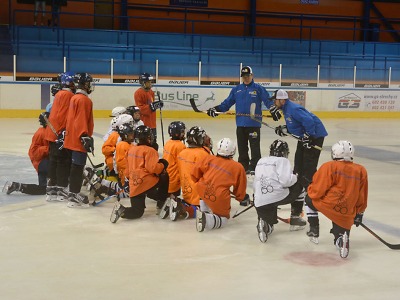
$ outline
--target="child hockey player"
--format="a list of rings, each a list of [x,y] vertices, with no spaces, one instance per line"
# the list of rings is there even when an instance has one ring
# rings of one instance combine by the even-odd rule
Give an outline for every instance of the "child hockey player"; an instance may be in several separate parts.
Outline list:
[[[141,114],[140,110],[138,106],[128,106],[126,109],[126,114],[128,114],[132,116],[133,118],[133,126],[135,130],[138,126],[144,125],[143,121],[141,119]]]
[[[117,142],[115,153],[116,165],[119,177],[119,181],[121,185],[125,185],[125,172],[127,164],[126,156],[129,150],[134,139],[134,129],[132,124],[128,123],[119,126],[117,130],[122,140],[118,143]]]
[[[194,164],[198,161],[203,159],[204,157],[209,156],[212,148],[212,141],[203,128],[196,126],[190,128],[186,135],[187,148],[181,151],[178,156],[178,164],[183,201],[179,198],[171,199],[170,211],[169,214],[171,220],[175,220],[180,215],[187,217],[194,218],[199,205],[200,197],[193,181],[191,177],[191,172]]]
[[[243,200],[247,201],[249,196],[246,194],[247,182],[246,172],[242,164],[237,162],[232,159],[236,152],[236,144],[228,138],[224,138],[218,142],[217,156],[209,155],[199,161],[194,165],[191,173],[191,177],[201,198],[200,203],[200,211],[197,212],[196,219],[196,227],[197,231],[202,232],[205,228],[210,229],[218,229],[225,225],[230,216],[231,200],[231,193],[230,188],[233,187],[233,194],[240,203]]]
[[[363,214],[367,206],[368,188],[367,170],[362,166],[353,162],[354,152],[354,147],[349,141],[341,140],[336,143],[332,146],[331,153],[332,160],[323,164],[314,175],[312,182],[308,188],[308,196],[306,196],[306,210],[310,229],[307,234],[312,242],[318,243],[319,231],[319,225],[318,210],[332,221],[332,228],[330,232],[334,235],[334,244],[338,247],[341,258],[346,258],[349,253],[349,238],[351,226],[354,224],[358,227],[362,221]]]
[[[170,207],[171,203],[171,199],[175,199],[180,195],[181,191],[181,187],[179,170],[178,163],[178,154],[186,148],[184,142],[185,138],[186,128],[184,123],[180,121],[175,121],[170,124],[168,128],[168,132],[171,138],[166,143],[163,150],[163,158],[168,161],[168,166],[167,170],[169,177],[169,186],[168,190],[169,196],[161,210],[160,214],[160,218],[165,219],[169,214]],[[178,217],[176,213],[174,217]],[[176,218],[173,219],[175,222]]]
[[[49,142],[45,138],[45,129],[47,125],[46,120],[49,116],[49,112],[44,112],[39,115],[39,122],[41,126],[35,133],[32,138],[32,142],[28,152],[30,158],[33,166],[38,174],[38,178],[39,184],[27,184],[16,182],[7,182],[2,190],[7,193],[5,194],[10,194],[15,191],[17,191],[25,194],[36,195],[45,195],[46,193],[47,180],[48,166]]]
[[[110,217],[110,221],[115,224],[119,218],[132,219],[141,218],[145,210],[145,202],[146,196],[151,194],[157,200],[157,208],[161,209],[168,195],[169,178],[166,169],[169,163],[163,159],[159,159],[157,151],[151,147],[153,143],[152,130],[148,127],[143,125],[136,128],[134,133],[136,146],[130,147],[127,157],[127,166],[126,173],[129,178],[129,188],[131,207],[124,207],[117,200]]]
[[[292,210],[290,220],[290,230],[295,230],[304,229],[307,222],[300,217],[304,196],[301,192],[303,188],[297,180],[297,175],[293,173],[290,162],[287,158],[289,154],[289,148],[287,143],[281,140],[275,140],[270,146],[270,156],[261,158],[258,162],[255,171],[255,175],[253,183],[254,201],[258,217],[257,229],[259,238],[261,242],[265,243],[272,232],[274,228],[274,224],[278,223],[277,218],[277,206],[296,202]],[[301,201],[296,201],[299,197]]]

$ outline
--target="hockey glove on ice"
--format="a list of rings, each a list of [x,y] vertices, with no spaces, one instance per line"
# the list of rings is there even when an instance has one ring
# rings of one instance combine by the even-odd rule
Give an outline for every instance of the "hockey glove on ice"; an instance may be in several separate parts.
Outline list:
[[[89,152],[93,153],[94,151],[94,142],[93,138],[85,134],[81,136],[81,142],[86,151]]]
[[[241,201],[240,202],[240,206],[247,206],[251,203],[250,198],[248,194],[246,194],[244,199]]]
[[[354,219],[354,224],[357,228],[362,222],[363,216],[363,213],[357,213]]]
[[[213,108],[209,108],[207,111],[207,115],[211,117],[213,117],[213,118],[218,116],[216,107],[211,107]]]
[[[283,137],[283,136],[287,136],[288,131],[287,130],[287,126],[285,125],[279,125],[281,126],[277,126],[275,129],[275,133],[280,136]]]
[[[308,148],[306,149],[311,149],[312,145],[312,141],[310,135],[306,133],[305,133],[302,138],[301,141],[303,145],[303,147]]]
[[[164,105],[163,101],[159,100],[160,101],[155,101],[151,103],[150,104],[150,108],[153,112],[157,110],[157,109],[161,109]]]
[[[282,115],[279,108],[274,105],[272,105],[269,110],[272,117],[274,121],[279,121],[282,116]]]

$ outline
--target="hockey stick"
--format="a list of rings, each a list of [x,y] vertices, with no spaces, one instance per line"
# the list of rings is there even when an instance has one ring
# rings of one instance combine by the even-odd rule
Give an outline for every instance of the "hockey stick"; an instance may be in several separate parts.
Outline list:
[[[87,155],[87,157],[89,160],[91,164],[93,169],[97,169],[104,166],[104,163],[101,163],[97,165],[94,165],[89,155]]]
[[[162,113],[162,109],[160,106],[160,120],[161,126],[162,140],[163,148],[164,146],[164,133],[163,126]],[[158,100],[161,101],[160,93],[157,89],[156,91],[158,98]]]
[[[198,113],[206,113],[207,115],[207,111],[205,111],[199,110],[197,106],[196,105],[194,98],[190,98],[189,101],[193,110]],[[230,115],[243,116],[247,116],[251,117],[251,114],[240,113],[226,112],[216,112],[217,115]],[[265,117],[269,118],[273,116],[268,115],[256,115],[259,116]]]
[[[394,250],[399,250],[400,248],[400,244],[391,244],[387,242],[384,240],[369,228],[363,223],[360,223],[360,225],[370,233],[381,242],[391,249]]]
[[[43,114],[43,117],[47,125],[48,127],[49,125],[49,127],[56,136],[58,139],[58,134],[54,127],[53,126],[50,122],[45,114]]]
[[[260,123],[261,124],[266,126],[270,128],[275,130],[275,127],[271,126],[267,123],[262,121],[262,120],[257,119],[255,113],[255,103],[252,103],[250,106],[250,111],[251,119],[252,119]],[[299,137],[292,134],[288,133],[288,137],[289,136],[299,141],[300,141],[300,139]],[[315,145],[309,145],[312,147],[317,150],[321,151],[322,149],[322,147]]]
[[[246,208],[239,212],[236,212],[233,216],[232,218],[235,218],[243,213],[247,211],[253,207],[254,207],[254,204],[251,204],[250,206]]]

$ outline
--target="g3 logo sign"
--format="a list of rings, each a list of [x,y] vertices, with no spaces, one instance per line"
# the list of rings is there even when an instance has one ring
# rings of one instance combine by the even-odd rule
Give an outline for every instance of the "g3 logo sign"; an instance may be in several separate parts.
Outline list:
[[[340,99],[338,103],[338,108],[344,108],[355,109],[360,107],[361,100],[359,99]]]

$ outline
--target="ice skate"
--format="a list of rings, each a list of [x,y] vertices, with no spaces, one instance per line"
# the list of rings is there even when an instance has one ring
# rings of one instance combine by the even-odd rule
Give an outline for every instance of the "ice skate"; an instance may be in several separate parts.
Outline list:
[[[57,186],[47,186],[46,189],[46,201],[51,202],[57,201],[58,190]]]
[[[346,233],[340,235],[337,239],[335,244],[339,251],[340,257],[343,258],[347,258],[349,253],[349,236],[347,232],[344,232]]]
[[[88,208],[89,206],[89,202],[88,197],[79,193],[74,193],[70,192],[68,196],[68,200],[69,200],[67,204],[68,207],[73,208],[79,207],[80,208]]]
[[[259,240],[263,243],[267,242],[268,238],[268,234],[269,236],[273,231],[274,228],[273,225],[271,225],[265,222],[265,221],[261,219],[260,218],[256,227],[258,232],[258,234]]]
[[[309,231],[306,232],[306,234],[310,239],[310,241],[316,244],[320,243],[319,242],[319,238],[318,240],[319,234],[319,226],[310,226]]]
[[[198,210],[196,214],[196,228],[198,232],[203,232],[205,228],[206,224],[206,213],[199,210]]]
[[[93,169],[90,167],[85,167],[84,171],[83,172],[83,181],[82,186],[86,186],[91,182],[92,178],[95,173]]]
[[[173,200],[169,197],[168,197],[165,202],[160,211],[159,216],[162,220],[163,219],[167,218],[170,213],[170,209],[171,203]]]
[[[21,183],[7,181],[4,186],[2,192],[4,192],[8,195],[15,191],[20,191],[21,187]]]
[[[304,219],[299,216],[290,215],[290,231],[296,231],[304,229],[307,223]]]
[[[68,187],[55,187],[57,188],[57,192],[56,201],[62,202],[68,199],[69,195],[69,191]]]
[[[116,223],[118,220],[123,214],[125,210],[125,207],[120,204],[119,201],[116,201],[110,217],[110,221],[113,223]]]
[[[179,198],[175,198],[177,199],[171,199],[171,202],[169,214],[171,221],[175,221],[177,220],[179,216],[181,216],[185,219],[187,219],[189,217],[189,213],[185,210],[181,199]]]

